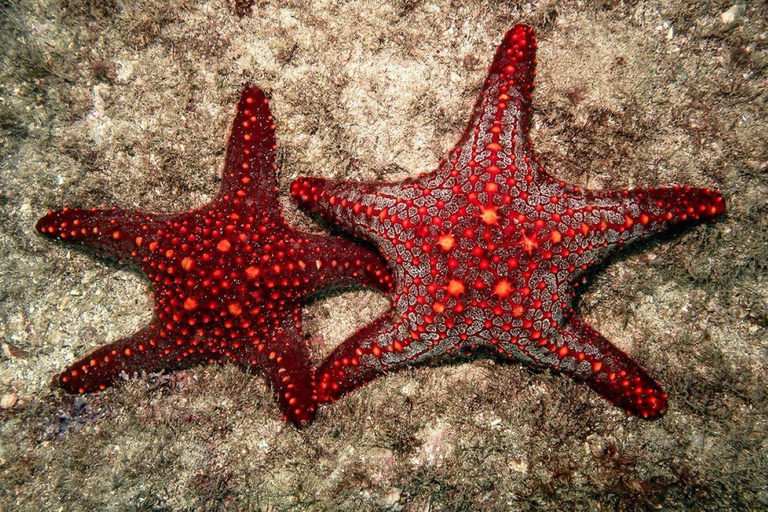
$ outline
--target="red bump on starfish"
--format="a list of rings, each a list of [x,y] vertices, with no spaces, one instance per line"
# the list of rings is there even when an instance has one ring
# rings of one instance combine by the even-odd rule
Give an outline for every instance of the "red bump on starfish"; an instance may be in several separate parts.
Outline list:
[[[282,215],[277,196],[274,124],[266,96],[258,87],[244,88],[228,143],[221,189],[215,200],[193,211],[176,214],[150,214],[116,209],[104,210],[65,209],[49,213],[38,221],[36,229],[46,236],[89,247],[140,266],[151,282],[156,302],[154,321],[138,333],[105,346],[72,365],[55,379],[57,384],[70,393],[84,393],[103,389],[117,382],[121,375],[184,368],[200,363],[231,360],[246,370],[261,369],[274,390],[285,419],[300,425],[311,423],[316,411],[315,377],[301,327],[300,310],[303,299],[319,290],[358,284],[388,290],[392,280],[384,261],[374,252],[341,238],[302,233],[289,226]]]
[[[394,277],[393,309],[337,347],[317,370],[318,402],[330,402],[384,373],[457,351],[485,347],[502,356],[536,366],[553,368],[585,382],[606,400],[642,418],[656,418],[666,410],[667,396],[643,368],[577,317],[571,306],[575,286],[588,268],[626,244],[678,224],[699,222],[719,216],[725,209],[724,199],[717,191],[680,186],[614,191],[583,190],[554,178],[540,166],[529,141],[529,119],[535,71],[536,44],[532,28],[518,24],[509,31],[498,48],[464,134],[435,171],[397,183],[356,183],[304,177],[292,183],[292,195],[300,204],[378,246],[392,269]]]

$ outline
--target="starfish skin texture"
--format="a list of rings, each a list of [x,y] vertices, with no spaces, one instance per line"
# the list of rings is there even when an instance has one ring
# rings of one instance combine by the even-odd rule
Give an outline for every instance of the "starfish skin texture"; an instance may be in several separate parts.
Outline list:
[[[71,394],[101,390],[116,383],[122,374],[186,368],[202,362],[232,361],[247,370],[261,369],[274,390],[285,419],[299,425],[311,423],[316,411],[314,371],[301,327],[300,310],[303,299],[319,290],[358,285],[388,290],[392,281],[388,269],[378,254],[344,239],[300,232],[290,227],[283,218],[277,196],[274,123],[267,99],[260,89],[250,86],[243,90],[228,143],[221,191],[212,202],[187,213],[160,215],[115,209],[105,210],[64,209],[49,213],[37,222],[37,231],[49,237],[87,246],[140,266],[150,279],[154,292],[156,316],[150,325],[133,335],[103,347],[71,365],[54,382]]]
[[[612,191],[584,190],[556,179],[539,165],[529,140],[529,119],[535,69],[535,38],[532,28],[518,24],[507,33],[497,51],[465,133],[435,171],[397,183],[360,183],[301,177],[292,184],[292,196],[305,208],[338,224],[358,236],[372,241],[384,255],[394,274],[393,309],[337,347],[316,371],[318,402],[330,402],[386,372],[453,353],[484,346],[503,357],[554,369],[585,382],[606,400],[642,418],[656,418],[666,410],[667,396],[643,368],[580,319],[571,307],[575,287],[588,268],[626,244],[681,223],[693,223],[718,216],[726,209],[723,198],[717,191],[681,186]]]

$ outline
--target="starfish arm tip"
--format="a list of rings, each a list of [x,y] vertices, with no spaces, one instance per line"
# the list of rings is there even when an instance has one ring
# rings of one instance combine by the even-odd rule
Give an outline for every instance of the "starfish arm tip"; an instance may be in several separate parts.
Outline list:
[[[150,326],[127,338],[122,339],[97,349],[82,359],[72,364],[63,372],[54,378],[53,385],[71,394],[80,394],[101,391],[116,384],[124,373],[129,376],[138,371],[155,371],[164,367],[158,358],[153,357],[151,348],[155,342],[151,339],[155,329]]]
[[[376,186],[367,183],[351,182],[312,177],[303,177],[295,180],[291,185],[291,194],[296,202],[311,213],[327,220],[338,224],[345,229],[362,238],[368,238],[367,223],[372,215],[380,213],[380,209],[373,205],[377,202]]]
[[[243,201],[248,198],[250,204],[258,205],[264,211],[279,211],[279,204],[277,200],[277,168],[275,164],[276,143],[275,130],[275,121],[270,108],[268,99],[262,89],[253,85],[246,85],[242,91],[228,142],[219,197],[231,201]]]
[[[534,83],[536,64],[536,41],[533,29],[525,25],[516,25],[505,34],[488,69],[488,73],[471,115],[470,120],[461,138],[453,149],[469,148],[470,142],[476,146],[482,143],[486,150],[497,151],[502,149],[509,154],[513,154],[516,146],[528,147],[529,119]],[[490,144],[482,137],[488,130],[488,125],[497,135],[495,141]]]
[[[393,370],[408,363],[404,358],[400,364],[384,364],[382,357],[386,354],[401,351],[406,342],[399,329],[399,323],[394,320],[394,313],[390,311],[370,324],[362,328],[333,351],[323,362],[317,370],[317,395],[319,403],[330,403],[350,392],[363,386],[387,370]]]
[[[133,211],[122,210],[115,208],[106,210],[92,209],[62,208],[64,209],[49,212],[37,221],[35,226],[36,230],[47,237],[103,251],[118,259],[127,259],[138,262],[149,252],[148,246],[156,236],[158,231],[164,223],[163,219]]]
[[[313,177],[300,177],[291,182],[291,195],[297,203],[303,206],[313,206],[327,194],[327,190],[333,182],[325,178]]]
[[[658,383],[635,361],[580,319],[573,316],[561,331],[562,347],[556,352],[561,360],[560,368],[568,370],[575,378],[585,381],[588,386],[612,404],[634,415],[644,419],[652,419],[660,417],[667,410],[667,395]]]

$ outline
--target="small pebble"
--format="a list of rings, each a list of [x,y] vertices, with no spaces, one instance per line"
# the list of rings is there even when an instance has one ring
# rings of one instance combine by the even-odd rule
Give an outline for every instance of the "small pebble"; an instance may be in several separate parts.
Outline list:
[[[720,19],[723,24],[729,25],[740,20],[744,16],[745,12],[745,4],[736,4],[726,11],[725,11],[720,14]]]
[[[17,395],[13,393],[3,395],[0,399],[0,408],[5,409],[9,409],[13,407],[17,403],[18,399]]]

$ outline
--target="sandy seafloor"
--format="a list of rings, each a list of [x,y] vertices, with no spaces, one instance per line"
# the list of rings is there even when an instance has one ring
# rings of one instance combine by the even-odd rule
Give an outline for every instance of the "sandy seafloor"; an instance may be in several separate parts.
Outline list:
[[[637,1],[562,2],[338,1],[248,2],[27,0],[0,2],[0,509],[7,510],[755,510],[768,508],[766,229],[768,10],[764,3]],[[507,29],[519,21],[536,26],[539,43],[537,86],[534,97],[533,140],[547,170],[582,187],[615,188],[682,183],[720,188],[728,200],[728,214],[716,222],[646,242],[605,265],[578,300],[578,308],[593,326],[642,363],[669,393],[669,412],[654,423],[627,416],[570,378],[485,359],[413,369],[383,378],[321,411],[312,427],[301,430],[283,422],[266,381],[228,366],[207,366],[133,382],[100,394],[74,398],[50,387],[50,379],[70,362],[98,346],[134,332],[152,317],[148,283],[136,271],[37,236],[32,226],[47,210],[63,206],[109,206],[178,212],[201,205],[216,194],[234,106],[243,83],[252,82],[267,90],[277,122],[281,196],[290,223],[308,230],[323,229],[291,204],[286,187],[298,175],[392,181],[430,170],[461,133],[496,46]],[[359,290],[317,300],[305,307],[304,320],[316,361],[389,306],[385,296]]]

